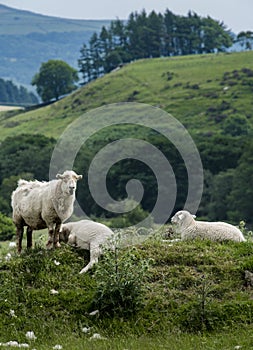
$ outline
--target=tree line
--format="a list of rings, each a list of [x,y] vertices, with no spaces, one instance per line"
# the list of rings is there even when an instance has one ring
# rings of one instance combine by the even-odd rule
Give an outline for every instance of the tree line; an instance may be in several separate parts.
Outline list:
[[[187,16],[181,16],[173,14],[169,9],[163,15],[154,11],[148,14],[143,10],[141,13],[131,13],[127,21],[123,21],[118,19],[111,22],[107,29],[104,25],[99,33],[94,32],[90,38],[87,44],[83,44],[80,50],[80,57],[78,61],[79,72],[82,76],[83,84],[87,83],[110,72],[124,64],[138,59],[196,54],[212,53],[225,51],[236,42],[244,49],[251,49],[253,40],[253,32],[248,31],[239,33],[236,38],[226,27],[223,22],[220,22],[209,17],[200,17],[197,13],[189,12]],[[44,102],[55,99],[56,100],[61,96],[69,93],[77,88],[76,84],[79,80],[78,71],[71,67],[62,60],[52,60],[42,63],[39,72],[32,78],[32,85],[35,85],[38,93]]]
[[[78,64],[85,83],[90,81],[111,71],[120,65],[137,59],[196,54],[210,53],[224,51],[233,44],[232,34],[228,31],[223,23],[215,20],[210,17],[200,17],[197,13],[189,12],[187,16],[181,16],[173,14],[169,9],[163,15],[154,11],[149,14],[144,10],[140,13],[131,13],[128,20],[125,22],[118,19],[111,22],[109,28],[103,26],[99,34],[95,33],[92,35],[88,43],[83,45],[80,51],[81,55]]]
[[[7,81],[1,78],[0,79],[0,103],[4,103],[23,104],[36,104],[38,103],[38,99],[34,93],[28,91],[25,87],[21,86],[19,87],[15,85],[12,81],[8,80]]]
[[[205,171],[204,191],[197,215],[209,220],[224,220],[237,224],[243,219],[248,225],[253,225],[252,210],[253,180],[252,176],[253,168],[253,143],[251,135],[240,137],[234,137],[230,135],[216,135],[209,138],[196,137],[195,141],[200,153]],[[49,169],[51,154],[56,143],[55,139],[46,137],[42,135],[27,135],[6,138],[1,144],[0,153],[0,212],[11,217],[12,210],[10,205],[11,193],[16,187],[18,178],[48,180]],[[144,194],[140,207],[146,212],[151,212],[157,200],[157,182],[155,176],[146,164],[134,159],[125,159],[112,166],[107,176],[107,186],[109,194],[116,200],[122,200],[126,198],[126,185],[129,180],[134,178],[140,180],[144,188]],[[78,186],[77,199],[79,204],[87,215],[95,217],[115,218],[115,214],[100,207],[94,200],[87,185],[87,177],[89,166],[95,155],[109,141],[102,132],[101,134],[82,147],[78,153],[74,165],[74,170],[85,176]],[[159,148],[169,161],[175,173],[177,184],[177,197],[174,211],[182,209],[186,199],[188,190],[187,173],[183,160],[175,147],[161,135],[151,131],[145,134],[136,129],[136,135]],[[126,128],[117,131],[113,128],[110,132],[110,142],[114,142],[123,133],[125,137],[134,130]],[[134,213],[130,212],[134,221],[134,215],[143,215],[143,212]],[[163,208],[166,212],[166,202]]]

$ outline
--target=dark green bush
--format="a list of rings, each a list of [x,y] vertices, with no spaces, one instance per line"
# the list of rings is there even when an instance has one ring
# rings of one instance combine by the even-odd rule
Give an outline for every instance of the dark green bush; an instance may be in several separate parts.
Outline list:
[[[104,255],[102,260],[97,266],[94,277],[97,284],[94,300],[94,306],[104,313],[111,315],[128,315],[136,312],[142,304],[144,294],[143,291],[144,279],[147,273],[148,265],[148,261],[139,257],[135,248],[131,248],[126,251],[122,251],[118,246],[117,242],[114,250],[107,250]]]
[[[0,241],[10,240],[15,234],[15,227],[13,223],[11,218],[7,216],[0,212]]]

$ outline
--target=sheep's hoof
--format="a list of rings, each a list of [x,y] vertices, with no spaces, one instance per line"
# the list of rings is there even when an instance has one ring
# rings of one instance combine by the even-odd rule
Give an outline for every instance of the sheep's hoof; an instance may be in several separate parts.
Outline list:
[[[55,242],[54,244],[54,248],[60,248],[61,246],[62,245],[58,242]]]
[[[52,249],[53,247],[53,243],[51,242],[47,242],[46,247],[48,249]]]

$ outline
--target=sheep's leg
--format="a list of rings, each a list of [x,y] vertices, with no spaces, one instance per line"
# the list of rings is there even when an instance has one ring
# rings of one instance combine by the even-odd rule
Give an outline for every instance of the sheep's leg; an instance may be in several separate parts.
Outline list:
[[[96,246],[93,246],[93,248],[91,244],[90,249],[90,262],[78,273],[82,274],[86,272],[93,267],[94,264],[98,263],[98,259],[101,254],[102,253],[100,248]]]
[[[16,226],[16,237],[17,247],[18,253],[21,253],[22,248],[22,244],[23,234],[24,229],[23,225],[21,226]]]
[[[59,237],[60,233],[61,223],[56,223],[55,229],[54,232],[54,247],[57,248],[61,247],[60,243],[59,242]]]
[[[53,225],[49,225],[51,226],[48,226],[48,241],[46,245],[47,250],[48,249],[51,249],[53,247],[54,237],[54,229]]]
[[[28,249],[32,248],[32,233],[33,231],[31,227],[27,226],[27,232],[26,230],[27,234],[27,247]]]

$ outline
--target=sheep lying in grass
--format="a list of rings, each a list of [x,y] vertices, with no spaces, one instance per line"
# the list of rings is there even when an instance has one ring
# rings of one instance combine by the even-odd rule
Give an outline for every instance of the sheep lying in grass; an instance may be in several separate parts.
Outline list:
[[[172,217],[171,221],[173,226],[173,230],[177,233],[181,234],[181,240],[204,239],[208,239],[214,241],[225,241],[230,240],[238,242],[246,241],[241,231],[236,227],[230,224],[222,222],[215,222],[195,221],[195,216],[190,214],[188,211],[182,210],[184,211],[179,211]]]
[[[27,248],[32,248],[32,234],[33,230],[38,230],[48,228],[49,238],[47,244],[47,248],[55,247],[59,247],[59,232],[61,224],[71,216],[75,199],[76,182],[83,177],[82,175],[78,175],[73,171],[66,171],[62,174],[57,174],[56,179],[48,182],[32,181],[27,181],[20,179],[18,182],[18,186],[12,194],[13,221],[16,227],[18,253],[22,251],[22,242],[24,226],[27,226]]]
[[[90,251],[90,261],[80,272],[80,274],[87,272],[94,264],[98,262],[98,258],[102,253],[102,245],[105,245],[106,241],[112,237],[114,233],[111,229],[104,225],[90,220],[83,220],[75,222],[70,222],[62,225],[60,233],[60,241],[67,243],[72,246],[79,248],[85,249]]]

